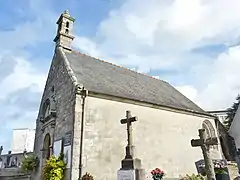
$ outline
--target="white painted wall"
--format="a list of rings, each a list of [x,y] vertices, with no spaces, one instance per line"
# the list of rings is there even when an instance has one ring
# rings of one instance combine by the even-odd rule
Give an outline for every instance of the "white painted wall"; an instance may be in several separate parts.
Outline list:
[[[240,106],[237,111],[233,121],[230,127],[229,132],[230,134],[235,140],[236,145],[237,149],[240,148]]]
[[[133,123],[134,144],[136,147],[136,157],[140,158],[148,176],[150,176],[150,171],[154,168],[159,167],[166,170],[167,176],[172,178],[181,175],[196,173],[195,161],[203,159],[201,149],[191,147],[190,140],[198,138],[198,129],[202,127],[202,122],[208,118],[200,117],[147,107],[91,97],[87,97],[86,102],[85,125],[85,131],[83,160],[84,164],[83,173],[88,172],[94,175],[97,179],[101,180],[116,179],[117,175],[117,171],[121,166],[121,160],[124,158],[126,142],[126,125],[120,125],[120,119],[125,118],[126,110],[130,110],[133,116],[137,116],[139,120]],[[220,147],[219,145],[219,150],[215,150],[211,153],[213,158],[221,158]],[[216,131],[215,123],[213,119],[209,119],[212,123]]]
[[[22,153],[26,148],[27,152],[33,152],[34,143],[35,135],[35,131],[34,129],[30,129],[25,128],[21,129],[14,129],[13,131],[12,144],[11,149],[12,153]]]

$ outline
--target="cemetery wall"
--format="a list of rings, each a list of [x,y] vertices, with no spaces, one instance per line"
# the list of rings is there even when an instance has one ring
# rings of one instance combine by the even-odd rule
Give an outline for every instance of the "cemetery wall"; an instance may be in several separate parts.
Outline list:
[[[5,169],[2,169],[0,172],[0,180],[15,180],[13,179],[22,180],[30,180],[30,174],[26,174],[22,173],[20,168],[9,168]]]
[[[31,180],[31,176],[29,175],[19,175],[17,176],[12,176],[0,177],[0,180]]]
[[[26,174],[23,173],[20,167],[21,164],[24,159],[24,154],[22,153],[14,153],[16,154],[11,154],[10,164],[12,164],[12,166],[10,167],[6,167],[7,157],[8,159],[8,154],[5,154],[1,155],[2,163],[1,162],[0,173],[0,180],[11,180],[15,179],[22,180],[26,180],[30,179],[30,175]],[[27,153],[27,155],[31,155],[33,153]],[[13,162],[14,164],[11,163]]]
[[[133,123],[134,145],[136,145],[136,156],[142,160],[143,166],[146,170],[147,174],[150,175],[150,170],[157,167],[160,167],[167,171],[167,177],[176,178],[187,173],[197,173],[194,162],[202,158],[202,153],[200,147],[193,148],[190,143],[191,139],[198,139],[198,129],[202,127],[202,122],[207,119],[212,123],[216,132],[215,124],[213,119],[170,111],[163,110],[156,106],[146,106],[146,104],[140,104],[137,102],[131,102],[131,104],[123,99],[119,102],[112,100],[103,99],[88,96],[86,99],[85,123],[83,162],[83,173],[88,172],[94,175],[98,180],[112,179],[116,179],[117,171],[121,166],[121,161],[124,157],[125,151],[125,147],[127,143],[126,134],[126,125],[120,124],[120,119],[126,118],[126,110],[130,110],[133,116],[137,116],[139,120]],[[217,150],[211,151],[212,157],[218,159],[222,158],[220,151],[221,147],[219,145]]]

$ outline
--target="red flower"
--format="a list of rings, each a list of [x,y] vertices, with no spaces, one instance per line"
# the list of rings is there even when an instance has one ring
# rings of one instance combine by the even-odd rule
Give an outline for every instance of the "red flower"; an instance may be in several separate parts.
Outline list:
[[[151,171],[151,173],[153,177],[158,176],[164,176],[165,174],[165,173],[162,169],[156,168],[155,169]]]
[[[156,174],[155,170],[152,170],[151,173],[152,175]]]

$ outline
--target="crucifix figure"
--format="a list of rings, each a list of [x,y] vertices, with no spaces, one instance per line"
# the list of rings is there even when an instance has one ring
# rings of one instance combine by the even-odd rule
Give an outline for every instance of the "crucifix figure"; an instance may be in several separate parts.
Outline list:
[[[192,139],[191,142],[191,146],[194,147],[201,147],[204,159],[205,164],[205,168],[207,176],[207,180],[216,180],[214,169],[214,166],[211,158],[210,155],[209,149],[211,145],[217,145],[218,143],[218,141],[216,137],[210,138],[206,138],[207,136],[205,130],[206,129],[199,129],[199,135],[200,139]]]
[[[132,130],[132,122],[133,122],[137,121],[137,117],[133,117],[132,118],[131,113],[130,111],[126,111],[126,117],[125,119],[121,119],[121,124],[127,124],[127,140],[128,142],[126,148],[126,154],[125,159],[133,159],[134,155],[133,139]]]

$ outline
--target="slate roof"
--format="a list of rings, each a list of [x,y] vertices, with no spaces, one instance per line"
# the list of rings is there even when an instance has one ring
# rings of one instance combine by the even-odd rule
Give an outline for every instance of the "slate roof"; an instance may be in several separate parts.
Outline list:
[[[188,110],[204,113],[204,111],[199,107],[183,95],[168,83],[164,81],[156,79],[147,75],[141,74],[136,72],[104,61],[79,53],[75,51],[65,52],[66,56],[73,71],[79,83],[83,85],[88,91],[120,97],[128,99],[136,100],[173,108]]]

